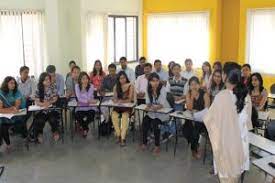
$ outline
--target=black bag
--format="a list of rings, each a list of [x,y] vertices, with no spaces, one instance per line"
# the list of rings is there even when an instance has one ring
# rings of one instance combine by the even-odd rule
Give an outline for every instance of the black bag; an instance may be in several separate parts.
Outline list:
[[[110,119],[108,122],[105,122],[105,121],[100,124],[99,127],[99,132],[100,136],[108,136],[112,133],[113,129],[112,128],[112,123]]]
[[[271,140],[274,141],[275,141],[275,121],[271,121],[268,125],[265,131],[265,136],[266,138]]]

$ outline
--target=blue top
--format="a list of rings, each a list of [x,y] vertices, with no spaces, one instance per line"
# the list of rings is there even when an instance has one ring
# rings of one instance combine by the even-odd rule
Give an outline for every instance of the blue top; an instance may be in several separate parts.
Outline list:
[[[21,101],[20,109],[26,108],[26,103],[25,96],[24,98],[18,89],[17,92],[15,94],[11,91],[7,94],[5,94],[1,89],[0,91],[0,99],[3,104],[4,108],[7,108],[15,105],[16,100],[20,99]]]

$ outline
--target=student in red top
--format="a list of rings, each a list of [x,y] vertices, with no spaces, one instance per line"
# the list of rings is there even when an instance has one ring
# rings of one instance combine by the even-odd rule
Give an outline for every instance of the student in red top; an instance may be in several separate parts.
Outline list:
[[[102,64],[100,60],[96,60],[94,64],[94,66],[93,70],[90,74],[90,80],[94,87],[94,88],[96,91],[100,89],[102,81],[106,74],[105,73],[103,70]]]

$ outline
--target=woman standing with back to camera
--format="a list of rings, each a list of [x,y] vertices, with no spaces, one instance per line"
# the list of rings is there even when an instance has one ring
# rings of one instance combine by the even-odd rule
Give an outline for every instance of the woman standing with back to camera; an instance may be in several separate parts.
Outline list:
[[[252,107],[251,100],[247,90],[243,85],[241,81],[241,69],[239,65],[233,62],[229,62],[224,65],[223,74],[223,79],[225,83],[226,89],[217,94],[204,120],[205,125],[207,128],[213,151],[215,172],[219,177],[221,183],[237,183],[243,173],[249,169],[249,153],[248,130],[252,130],[251,115]]]

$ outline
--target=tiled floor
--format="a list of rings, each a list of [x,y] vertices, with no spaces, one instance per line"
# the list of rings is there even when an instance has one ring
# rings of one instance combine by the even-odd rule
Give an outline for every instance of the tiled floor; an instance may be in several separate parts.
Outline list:
[[[55,144],[49,140],[42,145],[31,145],[30,151],[27,151],[22,144],[22,140],[13,139],[14,147],[14,153],[7,155],[5,154],[0,157],[0,164],[4,164],[7,168],[6,177],[8,183],[213,183],[218,182],[217,178],[209,174],[211,160],[208,159],[205,166],[201,160],[197,161],[191,159],[191,153],[184,139],[180,137],[179,145],[176,157],[173,156],[172,145],[169,146],[169,152],[165,151],[164,144],[162,147],[162,151],[159,157],[155,157],[149,152],[140,152],[138,146],[137,142],[133,143],[130,139],[127,147],[121,148],[115,143],[113,138],[103,138],[99,140],[95,137],[89,135],[88,139],[84,139],[77,137],[72,141],[68,136],[65,140],[65,144],[60,143]],[[264,174],[254,167],[251,167],[251,171],[246,176],[245,182],[250,183],[258,183],[265,182]],[[49,139],[49,135],[45,139]]]

